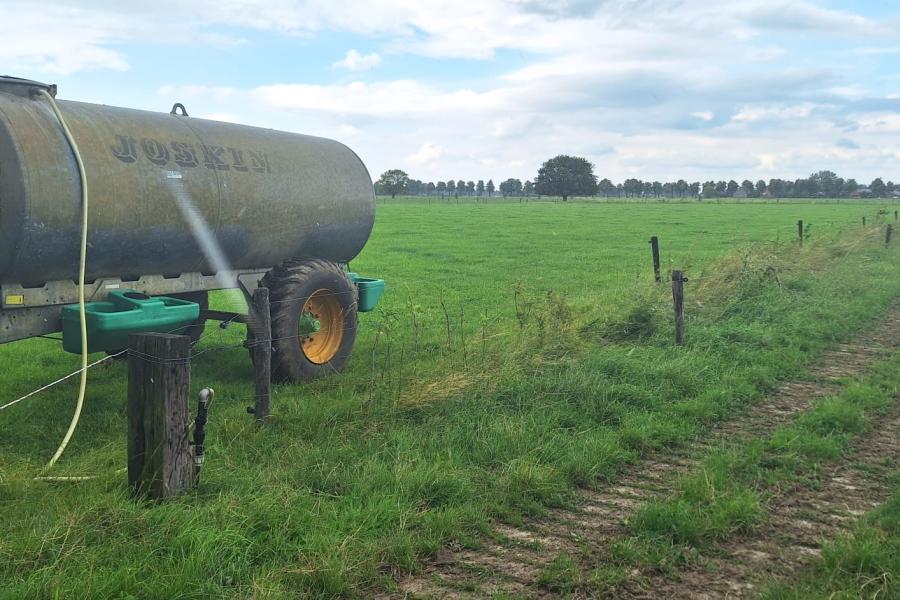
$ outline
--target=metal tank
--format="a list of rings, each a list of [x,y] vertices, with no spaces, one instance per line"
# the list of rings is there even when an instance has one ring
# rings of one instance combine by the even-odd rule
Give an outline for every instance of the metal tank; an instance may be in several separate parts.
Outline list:
[[[222,288],[173,192],[173,179],[212,233],[234,275],[261,274],[288,259],[315,258],[346,264],[362,250],[374,225],[375,200],[372,179],[358,156],[343,144],[323,138],[188,117],[186,110],[159,113],[71,101],[56,100],[82,154],[90,192],[87,273],[90,299],[101,300],[109,289],[128,287],[152,294],[177,293]],[[56,96],[56,86],[9,77],[0,77],[0,286],[2,290],[0,342],[58,330],[58,305],[75,301],[81,212],[80,182],[74,156],[46,99],[34,93],[40,87]]]
[[[355,153],[344,145],[328,139],[169,114],[58,100],[59,106],[82,152],[91,196],[87,278],[204,272],[211,270],[175,200],[166,177],[178,177],[234,269],[267,268],[293,257],[318,257],[344,263],[355,257],[366,243],[374,222],[374,194],[370,174]],[[0,282],[28,286],[77,277],[80,228],[80,185],[74,157],[47,102],[29,93],[35,83],[0,77]]]

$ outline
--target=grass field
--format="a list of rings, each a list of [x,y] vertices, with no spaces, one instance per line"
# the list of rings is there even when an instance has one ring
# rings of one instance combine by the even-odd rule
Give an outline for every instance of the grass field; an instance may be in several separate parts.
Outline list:
[[[76,393],[74,379],[0,414],[0,597],[267,598],[361,596],[392,586],[393,573],[417,570],[420,560],[451,540],[474,544],[493,518],[513,520],[567,503],[573,487],[616,476],[648,449],[680,445],[801,370],[831,342],[844,338],[881,312],[900,294],[900,253],[882,246],[884,219],[893,222],[893,207],[864,203],[717,204],[511,203],[489,204],[379,204],[376,231],[352,270],[388,280],[389,291],[377,312],[364,315],[353,361],[346,373],[305,386],[278,386],[270,429],[258,430],[243,409],[252,402],[252,372],[238,325],[223,331],[211,323],[193,361],[193,389],[213,386],[218,394],[210,415],[207,462],[198,491],[170,502],[152,505],[129,499],[121,469],[125,463],[125,364],[93,368],[82,424],[55,474],[99,476],[73,485],[30,482],[55,449],[71,416]],[[38,339],[1,346],[0,405],[78,367],[78,357],[64,354],[55,342]],[[653,283],[648,238],[659,235],[664,272],[676,267],[687,271],[687,345],[678,349],[671,343],[670,288]],[[796,220],[805,221],[809,236],[801,249],[796,242]],[[214,300],[224,307],[234,299],[222,292]]]

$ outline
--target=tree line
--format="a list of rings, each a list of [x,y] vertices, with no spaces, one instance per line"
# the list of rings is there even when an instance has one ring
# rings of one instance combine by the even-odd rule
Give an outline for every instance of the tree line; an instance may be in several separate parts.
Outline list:
[[[397,195],[455,197],[464,196],[491,197],[498,194],[503,196],[528,195],[534,195],[534,187],[531,181],[522,182],[518,179],[507,179],[496,186],[492,179],[475,181],[455,180],[432,182],[426,182],[416,179],[411,179],[405,172],[398,169],[386,171],[375,184],[376,194],[383,195],[389,194],[393,197]]]
[[[428,182],[410,178],[404,171],[397,169],[386,171],[375,184],[376,194],[394,197],[399,194],[422,196],[457,197],[461,196],[492,197],[498,194],[504,197],[559,196],[566,200],[571,196],[594,196],[626,198],[722,198],[727,197],[750,198],[766,197],[779,198],[851,197],[870,198],[900,197],[900,186],[878,177],[865,186],[852,178],[844,178],[831,171],[819,171],[807,177],[793,180],[774,178],[754,182],[748,179],[742,180],[691,182],[682,179],[667,182],[652,181],[630,178],[617,184],[607,178],[599,179],[593,172],[593,165],[584,158],[561,155],[545,161],[533,181],[509,178],[496,187],[492,179],[475,181],[455,180]]]

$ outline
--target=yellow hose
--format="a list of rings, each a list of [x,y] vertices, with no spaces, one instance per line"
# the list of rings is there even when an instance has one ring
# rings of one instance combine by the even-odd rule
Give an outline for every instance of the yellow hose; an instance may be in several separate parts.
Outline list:
[[[75,431],[79,421],[83,406],[86,392],[88,365],[88,351],[85,306],[85,292],[86,258],[88,227],[88,187],[86,173],[80,152],[72,134],[65,121],[53,96],[44,89],[38,89],[39,93],[47,99],[63,130],[66,139],[72,150],[79,172],[81,182],[82,200],[82,231],[79,264],[79,308],[82,361],[79,394],[74,414],[63,440],[46,466],[45,470],[51,468],[57,461],[63,453]]]

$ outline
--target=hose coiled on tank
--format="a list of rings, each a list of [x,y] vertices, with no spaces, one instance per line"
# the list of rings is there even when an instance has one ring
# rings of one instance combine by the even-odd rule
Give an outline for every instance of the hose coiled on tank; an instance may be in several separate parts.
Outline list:
[[[86,173],[80,152],[73,136],[54,98],[46,89],[36,88],[35,92],[48,100],[50,106],[61,126],[65,137],[73,153],[78,168],[81,185],[82,213],[82,230],[79,261],[79,316],[80,320],[81,354],[82,360],[79,393],[74,414],[63,440],[46,466],[45,470],[51,468],[62,455],[70,440],[79,422],[84,402],[87,382],[88,360],[87,330],[86,326],[85,299],[86,256],[88,228],[88,207],[89,197]]]

